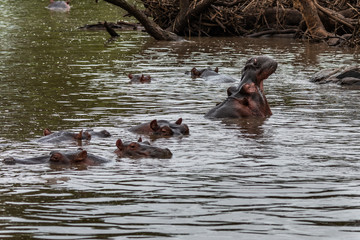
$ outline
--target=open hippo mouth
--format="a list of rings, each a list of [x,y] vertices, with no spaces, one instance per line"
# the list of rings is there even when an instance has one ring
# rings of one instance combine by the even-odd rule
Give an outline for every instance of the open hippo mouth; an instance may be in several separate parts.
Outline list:
[[[258,57],[250,58],[246,63],[242,73],[241,83],[244,82],[248,83],[249,81],[252,82],[259,87],[260,87],[261,91],[263,91],[263,81],[268,78],[271,74],[275,72],[277,68],[277,62],[270,58],[265,56],[260,56]]]
[[[249,117],[253,116],[258,117],[264,117],[269,116],[272,114],[266,98],[264,94],[263,81],[276,71],[277,67],[277,62],[269,57],[263,56],[251,58],[246,62],[244,69],[243,67],[241,81],[237,87],[233,86],[227,90],[228,98],[214,108],[209,111],[205,116],[211,118],[234,118]]]

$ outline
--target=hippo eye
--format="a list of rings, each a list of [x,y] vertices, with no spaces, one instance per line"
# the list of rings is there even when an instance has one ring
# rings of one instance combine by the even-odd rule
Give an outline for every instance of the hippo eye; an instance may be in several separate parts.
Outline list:
[[[60,156],[59,158],[58,154],[55,154],[51,156],[50,161],[53,161],[58,162],[60,160]]]
[[[137,146],[138,145],[134,143],[129,145],[130,149],[135,149]]]
[[[172,135],[173,133],[172,129],[167,126],[163,127],[161,130],[162,134],[167,135]]]

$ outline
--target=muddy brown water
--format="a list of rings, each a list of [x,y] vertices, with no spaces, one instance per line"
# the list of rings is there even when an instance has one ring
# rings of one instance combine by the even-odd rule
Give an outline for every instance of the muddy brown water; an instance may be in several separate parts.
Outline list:
[[[196,38],[191,41],[178,43],[156,42],[144,32],[124,32],[116,41],[106,44],[107,34],[101,31],[81,31],[76,28],[85,24],[104,20],[113,21],[122,17],[123,12],[103,2],[73,1],[70,13],[53,13],[44,8],[48,1],[26,1],[4,0],[0,2],[0,81],[1,103],[0,160],[10,156],[22,158],[46,154],[53,150],[75,150],[78,146],[72,143],[40,144],[36,142],[45,127],[55,130],[107,129],[113,136],[107,139],[93,139],[89,142],[84,142],[82,147],[90,152],[111,159],[110,164],[82,169],[53,169],[46,165],[0,165],[0,239],[128,239],[132,238],[163,239],[359,239],[360,177],[360,133],[359,106],[360,90],[333,85],[318,85],[308,81],[315,71],[331,67],[359,64],[359,55],[354,49],[338,49],[286,39]],[[183,73],[193,67],[219,67],[220,72],[239,79],[245,60],[255,55],[266,55],[278,60],[278,70],[263,83],[273,114],[270,118],[263,120],[222,121],[205,119],[204,114],[217,103],[225,99],[228,83],[205,82],[200,79],[192,80]],[[118,159],[114,154],[116,139],[136,140],[139,136],[126,130],[133,125],[157,118],[176,121],[180,116],[190,128],[190,136],[151,140],[155,146],[168,147],[174,155],[170,160],[148,159]],[[127,73],[152,75],[152,84],[130,85]]]

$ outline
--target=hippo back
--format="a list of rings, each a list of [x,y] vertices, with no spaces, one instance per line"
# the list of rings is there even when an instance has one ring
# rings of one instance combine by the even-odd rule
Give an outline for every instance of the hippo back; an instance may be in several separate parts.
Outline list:
[[[71,7],[70,6],[67,2],[63,1],[53,1],[55,2],[51,2],[47,7],[49,10],[56,11],[69,11]]]

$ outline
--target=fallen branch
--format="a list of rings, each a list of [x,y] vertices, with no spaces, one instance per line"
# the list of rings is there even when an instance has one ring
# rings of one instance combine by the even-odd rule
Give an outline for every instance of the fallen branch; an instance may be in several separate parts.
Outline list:
[[[124,0],[103,0],[105,1],[112,4],[120,7],[125,10],[136,18],[144,27],[147,32],[148,33],[157,40],[174,41],[180,40],[180,37],[178,36],[174,33],[163,29],[145,15],[142,11],[138,10],[135,6],[130,5],[129,3]]]
[[[260,37],[266,35],[283,34],[290,34],[297,33],[298,30],[296,29],[286,29],[284,30],[269,30],[255,33],[247,35],[246,36],[246,37],[250,37],[255,38]]]
[[[117,32],[111,28],[105,20],[104,25],[104,26],[106,30],[110,35],[110,36],[114,38],[115,37],[119,37],[119,34],[115,33]]]

